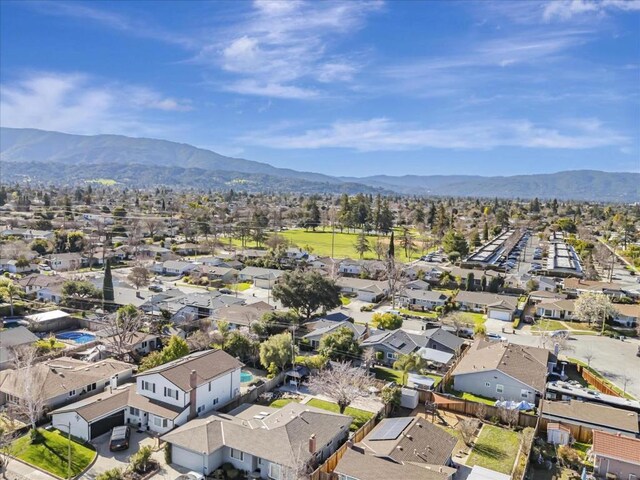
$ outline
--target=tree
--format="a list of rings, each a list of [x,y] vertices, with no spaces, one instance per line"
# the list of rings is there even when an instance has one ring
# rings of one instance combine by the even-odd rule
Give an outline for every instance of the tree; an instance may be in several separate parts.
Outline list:
[[[240,330],[234,330],[229,333],[224,345],[223,349],[232,356],[238,358],[243,361],[245,361],[254,357],[258,343],[255,338],[253,338],[248,329],[244,329]]]
[[[411,252],[416,248],[413,241],[413,236],[409,228],[403,226],[400,239],[400,244],[404,250],[406,257],[409,257]]]
[[[471,418],[467,418],[460,421],[457,426],[458,432],[460,435],[462,441],[468,446],[472,446],[472,442],[479,424],[478,420]]]
[[[271,337],[264,341],[260,346],[260,351],[259,355],[262,366],[267,369],[273,364],[282,372],[295,356],[295,348],[293,344],[292,337],[290,333],[285,332]]]
[[[358,236],[354,246],[355,251],[359,254],[360,258],[362,259],[365,253],[371,251],[371,247],[367,238],[364,231],[362,231]]]
[[[151,274],[147,268],[141,265],[133,266],[127,278],[137,290],[138,289],[149,284],[151,279]]]
[[[130,464],[133,470],[138,473],[146,473],[151,465],[151,457],[153,453],[152,447],[148,445],[146,446],[142,446],[135,454],[131,456],[130,460]]]
[[[392,411],[400,405],[401,401],[401,388],[396,386],[388,385],[383,388],[380,395],[383,404],[392,406]]]
[[[115,314],[112,314],[107,317],[107,325],[105,329],[107,334],[107,342],[118,356],[126,352],[128,346],[134,338],[135,334],[139,332],[144,323],[141,313],[134,305],[131,304],[118,308]]]
[[[322,337],[318,350],[321,355],[334,360],[348,360],[360,356],[360,348],[356,338],[354,338],[353,331],[347,327],[341,327],[336,331]]]
[[[372,325],[376,328],[387,330],[394,330],[402,327],[403,319],[401,316],[388,312],[386,313],[375,313],[372,318]]]
[[[280,301],[283,306],[290,308],[309,319],[313,313],[321,307],[328,310],[339,307],[341,303],[338,289],[333,281],[324,277],[319,273],[313,271],[305,272],[296,271],[292,273],[285,273],[282,281],[275,285],[272,292],[273,298]]]
[[[466,321],[465,320],[462,313],[453,311],[441,320],[443,321],[441,322],[452,325],[456,331],[456,335],[459,335],[460,331],[464,328],[468,328],[470,326],[470,322]]]
[[[30,247],[31,250],[36,252],[40,255],[42,256],[50,252],[50,245],[48,241],[44,239],[36,239],[31,242]]]
[[[474,336],[478,337],[482,337],[486,336],[487,331],[485,325],[480,323],[477,323],[474,327]]]
[[[575,302],[574,315],[581,320],[587,321],[589,325],[595,323],[602,322],[603,331],[607,319],[615,315],[616,312],[608,296],[602,293],[586,292],[579,296]]]
[[[469,252],[469,248],[465,237],[461,234],[454,230],[449,230],[445,235],[442,240],[442,247],[445,253],[449,254],[453,252],[458,252],[462,256],[466,256]]]
[[[105,267],[103,285],[103,300],[105,304],[110,304],[114,302],[115,295],[114,291],[112,275],[111,270],[109,259],[105,259]]]
[[[474,289],[474,284],[475,280],[474,275],[472,272],[469,272],[466,279],[466,290],[469,291],[473,291]]]
[[[8,300],[10,304],[10,315],[13,316],[14,314],[14,299],[19,296],[23,293],[20,287],[10,280],[6,279],[2,279],[0,285],[0,296]]]
[[[416,353],[410,354],[403,354],[395,361],[393,365],[394,369],[401,370],[403,371],[403,384],[406,384],[407,378],[407,374],[412,371],[418,372],[426,366],[426,361]]]
[[[155,351],[146,356],[143,360],[138,371],[141,372],[169,362],[183,357],[189,353],[189,347],[187,341],[176,335],[173,335],[170,339],[167,345],[160,351]]]
[[[17,402],[13,407],[16,411],[16,415],[25,417],[28,421],[32,430],[36,430],[36,424],[43,414],[44,406],[43,384],[46,379],[46,372],[47,368],[40,365],[37,361],[37,352],[35,348],[31,346],[25,346],[14,349],[14,365],[15,371],[14,380],[14,391],[16,392]]]
[[[346,408],[355,400],[369,395],[368,389],[371,385],[371,381],[369,376],[366,371],[360,368],[354,368],[347,362],[338,362],[331,365],[331,368],[326,368],[315,374],[309,378],[309,390],[315,394],[328,396],[336,401],[339,407],[340,414],[343,414]]]

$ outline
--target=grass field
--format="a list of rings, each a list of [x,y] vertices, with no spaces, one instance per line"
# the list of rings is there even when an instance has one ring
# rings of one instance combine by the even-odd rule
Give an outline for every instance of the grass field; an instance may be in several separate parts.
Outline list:
[[[377,366],[375,368],[375,378],[386,381],[392,381],[399,385],[404,385],[404,371],[383,367]],[[442,379],[442,377],[434,374],[429,374],[424,375],[435,380],[434,387],[436,387]]]
[[[480,313],[466,312],[461,312],[461,315],[463,319],[463,321],[471,323],[475,325],[482,325],[486,322],[486,318],[484,318],[484,314]]]
[[[318,229],[316,232],[300,229],[277,232],[279,235],[287,239],[298,247],[303,248],[311,247],[313,254],[324,256],[330,256],[332,252],[332,234],[330,230],[323,231]],[[358,233],[349,233],[336,231],[333,246],[333,253],[335,258],[346,258],[359,259],[359,255],[356,251],[354,246],[359,235]],[[366,235],[371,250],[363,255],[363,259],[377,259],[378,257],[374,248],[379,237],[375,235]],[[396,236],[395,243],[395,253],[396,259],[403,262],[408,260],[400,244],[398,236]],[[422,255],[421,248],[421,242],[414,239],[417,251],[411,256],[414,260]],[[380,240],[384,245],[388,245],[388,236],[380,236]],[[239,248],[240,240],[236,239],[232,239],[232,244]],[[254,242],[247,242],[250,248],[254,246]],[[223,243],[228,244],[229,238],[223,240]]]
[[[347,297],[344,296],[340,296],[340,300],[343,306],[346,306],[350,304],[351,303],[351,299]]]
[[[428,318],[433,318],[431,319],[437,318],[437,313],[433,312],[427,312],[417,311],[406,309],[399,309],[400,313],[405,314],[411,316],[416,316]]]
[[[41,439],[35,443],[31,443],[30,435],[28,434],[15,440],[11,446],[11,454],[25,462],[40,468],[60,477],[67,478],[68,470],[68,450],[69,444],[65,435],[57,430],[48,431],[43,429],[39,429]],[[75,477],[87,468],[96,455],[95,450],[72,440],[71,445],[71,476]]]
[[[228,284],[224,287],[234,291],[238,291],[242,292],[252,287],[252,283],[248,282],[242,282],[240,283]]]
[[[448,389],[447,392],[457,397],[462,399],[479,403],[483,403],[487,405],[494,406],[496,401],[487,397],[483,397],[479,396],[466,392],[460,392],[452,389]]]
[[[374,415],[373,413],[366,411],[350,407],[347,407],[344,414],[353,417],[353,421],[350,427],[350,431],[356,431]],[[315,398],[306,403],[308,405],[325,410],[337,413],[339,413],[339,406],[335,403],[326,401]]]
[[[550,331],[565,330],[568,328],[561,322],[556,320],[548,319],[542,319],[537,321],[535,325],[532,327],[532,331]]]
[[[478,439],[466,463],[468,467],[477,465],[506,474],[510,474],[518,453],[520,442],[520,437],[518,433],[513,431],[489,425],[485,425],[482,429]]]
[[[268,406],[270,407],[277,408],[281,408],[288,404],[292,402],[299,402],[299,400],[295,399],[290,399],[283,398],[275,400]]]

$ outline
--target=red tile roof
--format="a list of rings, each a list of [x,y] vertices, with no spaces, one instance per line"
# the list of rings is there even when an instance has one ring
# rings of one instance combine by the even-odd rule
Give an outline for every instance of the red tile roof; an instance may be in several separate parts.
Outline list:
[[[640,465],[640,439],[619,435],[597,430],[593,431],[593,452],[597,455],[616,459]]]

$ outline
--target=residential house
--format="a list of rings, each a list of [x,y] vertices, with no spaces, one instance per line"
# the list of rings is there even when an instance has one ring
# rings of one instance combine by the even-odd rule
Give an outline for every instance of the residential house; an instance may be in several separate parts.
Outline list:
[[[437,307],[444,306],[450,297],[444,293],[440,291],[409,289],[404,288],[396,297],[401,307],[407,308],[413,310],[419,310],[423,311],[428,310],[433,310]]]
[[[431,284],[428,282],[424,280],[418,279],[408,282],[404,285],[404,288],[408,290],[431,290]]]
[[[212,316],[217,309],[232,305],[240,305],[244,303],[244,299],[229,295],[222,294],[217,291],[209,291],[203,292],[190,293],[182,296],[177,296],[158,303],[159,308],[167,311],[172,314],[172,322],[179,324],[187,324],[199,319]]]
[[[620,433],[628,436],[637,437],[640,433],[638,413],[599,404],[575,400],[559,401],[542,400],[540,406],[540,415],[543,427],[549,423],[557,423],[568,426],[579,427],[586,429],[600,430],[616,434]]]
[[[391,479],[416,480],[451,480],[456,472],[452,459],[452,455],[458,439],[438,426],[419,417],[402,417],[400,418],[385,418],[357,444],[349,444],[344,454],[335,467],[334,474],[340,480],[368,480]]]
[[[563,282],[563,291],[573,297],[577,297],[586,292],[606,294],[613,299],[627,296],[621,285],[617,283],[600,281],[587,280],[579,278],[566,278]]]
[[[364,276],[368,278],[377,278],[386,271],[386,266],[383,261],[373,260],[361,260],[343,259],[338,266],[338,274],[345,276],[356,277]]]
[[[285,272],[281,270],[275,269],[256,267],[248,266],[238,272],[238,281],[245,282],[252,282],[256,287],[266,289],[271,289],[274,285],[278,283]]]
[[[529,293],[528,299],[528,303],[534,305],[547,302],[560,300],[564,300],[568,297],[562,293],[557,293],[552,291],[542,290],[537,290]]]
[[[25,265],[17,265],[21,262],[19,260],[4,258],[6,259],[0,259],[0,272],[8,272],[13,274],[20,273],[25,273],[35,271],[37,271],[38,267],[37,265],[29,262]]]
[[[114,426],[128,424],[140,429],[162,434],[178,426],[183,425],[189,420],[221,407],[239,395],[240,389],[240,372],[243,364],[222,350],[208,350],[188,355],[179,359],[159,366],[136,375],[136,383],[122,388],[112,388],[95,398],[93,402],[85,401],[75,403],[51,412],[53,426],[67,432],[71,423],[71,433],[81,439],[90,440],[108,431]]]
[[[35,296],[36,299],[41,302],[58,304],[62,301],[64,297],[63,288],[64,283],[64,279],[60,278],[56,279],[60,281],[52,281],[46,286],[38,290]]]
[[[503,342],[490,342],[480,339],[475,341],[458,363],[452,373],[453,381],[453,388],[458,391],[471,393],[480,396],[499,400],[524,401],[535,404],[544,391],[548,374],[555,365],[556,359],[548,350],[534,347],[529,347]]]
[[[386,297],[388,293],[388,282],[384,281],[371,280],[351,277],[339,277],[336,282],[342,293],[355,294],[358,300],[373,303],[377,303]]]
[[[592,389],[590,389],[566,382],[557,380],[553,381],[547,383],[545,394],[546,399],[562,401],[574,400],[608,406],[631,412],[637,412],[640,416],[640,401],[597,392]]]
[[[110,386],[114,387],[131,378],[134,366],[127,363],[111,359],[107,359],[92,363],[82,361],[66,357],[60,357],[35,364],[31,369],[29,380],[38,390],[42,392],[44,407],[49,410],[92,395],[102,392],[104,388]],[[12,369],[0,372],[0,405],[20,402],[25,371]]]
[[[619,325],[627,328],[637,326],[640,320],[640,304],[615,304],[614,302],[613,306],[616,312],[616,314],[613,319]]]
[[[323,337],[336,332],[342,328],[346,328],[352,332],[354,339],[359,340],[365,335],[367,328],[365,325],[358,324],[348,321],[337,322],[328,320],[322,320],[313,323],[314,330],[302,337],[304,340],[308,341],[311,347],[316,349],[318,348]]]
[[[236,469],[248,472],[251,478],[280,480],[290,478],[289,472],[304,463],[313,469],[332,454],[348,436],[351,417],[292,402],[279,409],[257,405],[242,405],[228,414],[216,414],[194,420],[162,437],[170,446],[173,464],[207,475],[213,472],[226,462],[231,463]]]
[[[239,272],[237,269],[228,267],[216,266],[211,266],[202,264],[204,265],[198,265],[192,270],[192,274],[200,275],[206,277],[210,280],[225,283],[231,283],[235,282],[238,276]]]
[[[602,431],[594,430],[593,437],[592,454],[593,458],[594,472],[598,478],[614,478],[622,480],[637,480],[640,476],[640,439]]]
[[[23,289],[28,297],[33,298],[36,296],[37,292],[44,288],[54,285],[62,285],[65,280],[62,276],[53,275],[32,274],[21,278],[17,281],[18,285]]]
[[[47,262],[53,271],[72,271],[80,269],[87,266],[86,259],[79,253],[59,253],[45,256]]]
[[[546,318],[555,319],[567,319],[572,320],[576,319],[574,314],[575,310],[575,300],[571,299],[567,299],[563,300],[549,301],[539,303],[536,306],[536,315]]]
[[[226,305],[215,310],[211,316],[216,322],[221,320],[227,322],[231,330],[243,327],[250,327],[252,324],[261,320],[265,313],[275,310],[274,308],[263,301],[248,305]]]
[[[97,337],[104,346],[110,351],[114,353],[120,352],[132,355],[135,359],[144,356],[156,350],[161,349],[163,345],[161,340],[161,336],[153,333],[141,332],[133,332],[125,334],[118,334],[113,331],[108,329],[96,333]]]
[[[160,274],[170,276],[180,276],[188,274],[192,270],[196,268],[195,264],[190,262],[179,260],[166,260],[165,262],[159,263],[154,264],[152,268],[153,271]]]
[[[169,249],[161,246],[155,245],[141,245],[137,247],[137,254],[138,258],[148,258],[156,260],[160,262],[176,259],[177,255]]]
[[[31,241],[37,239],[41,239],[50,240],[54,238],[54,232],[47,230],[39,230],[20,228],[6,228],[1,230],[0,231],[0,236],[5,237],[19,237],[27,241]]]
[[[461,310],[485,313],[488,318],[506,321],[512,321],[518,306],[518,298],[516,297],[485,292],[461,291],[456,295],[455,300]]]
[[[463,340],[444,329],[440,328],[433,328],[421,332],[417,332],[401,329],[389,331],[383,331],[372,334],[360,343],[362,348],[372,348],[377,352],[381,352],[382,356],[381,362],[388,365],[392,365],[397,360],[400,355],[406,354],[417,353],[420,349],[427,348],[423,352],[426,356],[422,357],[429,361],[429,349],[451,354],[453,356],[459,353],[464,342]]]
[[[14,349],[26,346],[33,345],[39,338],[24,326],[16,326],[18,327],[4,329],[0,334],[0,371],[11,367],[14,360]]]

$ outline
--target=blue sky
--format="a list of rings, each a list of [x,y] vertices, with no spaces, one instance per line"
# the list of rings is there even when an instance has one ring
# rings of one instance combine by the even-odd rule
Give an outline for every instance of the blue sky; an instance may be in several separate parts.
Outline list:
[[[83,134],[112,133],[168,139],[278,166],[338,175],[471,174],[506,175],[586,168],[613,171],[640,171],[640,0],[469,1],[216,2],[87,2],[11,1],[0,1],[0,121],[3,126],[29,127]]]

